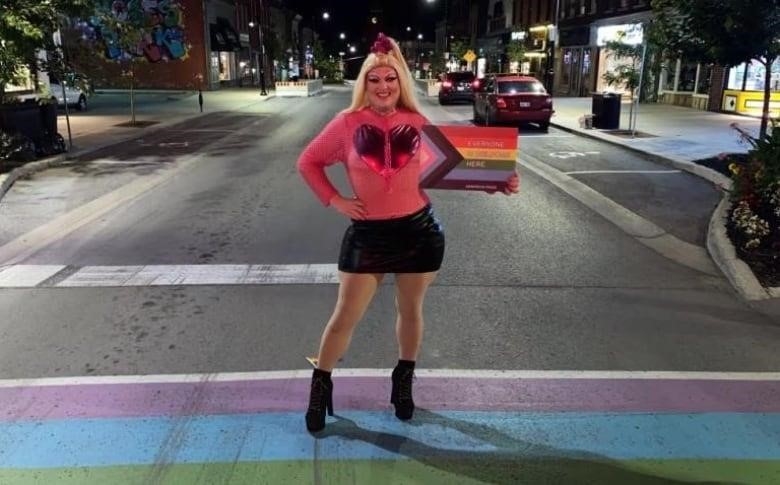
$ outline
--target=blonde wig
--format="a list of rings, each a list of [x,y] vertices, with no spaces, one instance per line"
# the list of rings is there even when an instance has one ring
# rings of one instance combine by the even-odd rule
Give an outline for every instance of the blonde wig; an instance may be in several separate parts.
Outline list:
[[[364,108],[369,105],[366,93],[366,79],[368,72],[377,67],[392,67],[398,75],[399,89],[398,107],[419,113],[420,108],[415,96],[411,73],[400,49],[395,40],[380,33],[369,54],[364,61],[355,83],[351,104],[344,112],[353,112]]]

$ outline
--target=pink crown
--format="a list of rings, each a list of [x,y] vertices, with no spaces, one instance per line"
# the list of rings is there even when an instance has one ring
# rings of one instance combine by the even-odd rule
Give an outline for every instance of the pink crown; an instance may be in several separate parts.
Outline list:
[[[371,52],[377,54],[389,54],[393,50],[393,46],[389,38],[382,33],[379,33],[376,40],[373,44],[371,48]]]

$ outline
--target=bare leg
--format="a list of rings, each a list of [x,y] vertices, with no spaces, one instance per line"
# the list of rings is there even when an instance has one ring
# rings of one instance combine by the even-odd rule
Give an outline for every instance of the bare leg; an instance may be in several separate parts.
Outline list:
[[[424,325],[423,318],[423,304],[427,289],[436,277],[436,272],[428,273],[408,273],[396,274],[396,301],[397,313],[396,331],[399,348],[399,360],[416,361],[418,352],[422,341]]]
[[[331,372],[338,360],[346,351],[350,343],[353,331],[365,312],[383,278],[383,274],[364,274],[339,272],[340,283],[337,302],[333,313],[322,335],[318,358],[318,368],[324,371]]]

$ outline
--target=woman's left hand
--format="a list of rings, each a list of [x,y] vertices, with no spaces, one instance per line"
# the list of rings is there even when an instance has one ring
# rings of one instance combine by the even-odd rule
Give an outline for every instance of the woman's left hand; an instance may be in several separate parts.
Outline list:
[[[519,186],[520,182],[518,174],[515,172],[507,181],[507,185],[504,191],[504,195],[510,195],[519,192]]]

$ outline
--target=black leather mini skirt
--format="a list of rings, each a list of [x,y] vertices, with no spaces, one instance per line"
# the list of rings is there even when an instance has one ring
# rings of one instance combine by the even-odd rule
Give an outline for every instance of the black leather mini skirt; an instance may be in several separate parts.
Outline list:
[[[428,205],[415,213],[398,218],[379,220],[352,220],[352,224],[347,228],[342,243],[338,266],[339,271],[351,273],[421,273],[438,271],[443,259],[445,244],[443,228],[434,215],[432,208]]]

